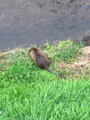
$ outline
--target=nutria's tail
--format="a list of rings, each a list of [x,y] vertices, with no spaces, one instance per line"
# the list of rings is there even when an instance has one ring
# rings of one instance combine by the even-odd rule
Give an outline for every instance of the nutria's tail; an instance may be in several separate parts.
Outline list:
[[[57,73],[57,72],[50,70],[52,69],[47,68],[48,71],[62,78],[64,78],[64,76]]]

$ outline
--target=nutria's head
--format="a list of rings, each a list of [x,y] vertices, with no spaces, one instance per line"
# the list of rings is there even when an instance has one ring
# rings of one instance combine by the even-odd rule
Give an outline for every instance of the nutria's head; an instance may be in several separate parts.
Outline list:
[[[30,49],[29,52],[34,51],[34,52],[38,51],[38,49],[34,47]]]

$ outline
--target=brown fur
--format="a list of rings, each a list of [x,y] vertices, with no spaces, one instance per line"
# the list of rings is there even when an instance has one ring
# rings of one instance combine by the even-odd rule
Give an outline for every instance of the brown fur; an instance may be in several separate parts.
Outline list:
[[[41,68],[42,68],[49,71],[49,72],[53,72],[51,73],[58,75],[59,77],[58,73],[54,72],[55,71],[50,70],[48,66],[50,62],[49,61],[45,54],[43,53],[42,52],[40,49],[36,48],[32,48],[28,51],[29,57],[30,55],[33,60],[34,60],[35,64]]]

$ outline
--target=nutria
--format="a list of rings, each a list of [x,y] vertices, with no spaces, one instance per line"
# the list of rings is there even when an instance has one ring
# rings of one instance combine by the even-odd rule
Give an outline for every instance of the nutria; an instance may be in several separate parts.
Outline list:
[[[50,62],[49,60],[44,53],[41,53],[43,52],[39,49],[34,47],[35,48],[31,48],[28,52],[29,56],[31,56],[31,57],[34,61],[36,65],[43,69],[48,70],[48,71],[61,77],[62,77],[62,76],[55,72],[50,69],[49,68],[48,66]]]

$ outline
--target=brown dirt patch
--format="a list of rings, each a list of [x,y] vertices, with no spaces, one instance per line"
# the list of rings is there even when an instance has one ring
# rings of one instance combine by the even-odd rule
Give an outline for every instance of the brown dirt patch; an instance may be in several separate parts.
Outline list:
[[[82,48],[83,53],[82,57],[78,57],[77,60],[73,63],[64,63],[66,62],[61,63],[57,63],[56,66],[57,70],[64,70],[69,71],[73,74],[70,74],[71,77],[74,73],[74,76],[76,73],[76,76],[84,75],[88,73],[90,69],[90,46]]]

